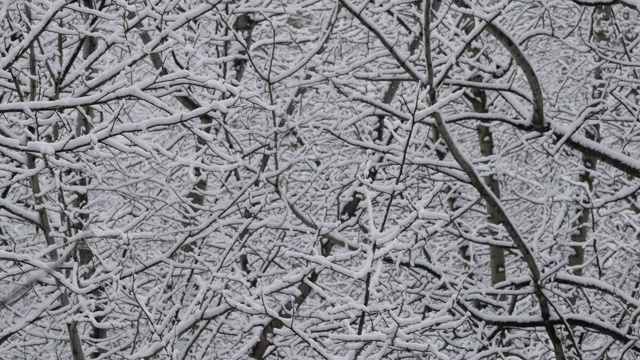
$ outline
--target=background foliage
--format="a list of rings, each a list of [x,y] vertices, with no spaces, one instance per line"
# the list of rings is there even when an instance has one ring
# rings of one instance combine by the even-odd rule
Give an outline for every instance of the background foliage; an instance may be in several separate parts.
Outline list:
[[[191,0],[40,0],[0,2],[0,358],[155,358],[164,359],[241,358],[636,359],[640,353],[639,314],[640,159],[638,1],[520,1]]]

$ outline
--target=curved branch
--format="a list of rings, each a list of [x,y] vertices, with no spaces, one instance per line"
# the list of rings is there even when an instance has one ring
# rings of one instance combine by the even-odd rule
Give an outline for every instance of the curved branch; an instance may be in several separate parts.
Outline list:
[[[544,123],[543,97],[542,88],[533,68],[524,54],[515,41],[497,24],[491,22],[487,22],[486,30],[492,35],[507,49],[518,66],[522,70],[528,81],[531,91],[533,108],[532,125],[533,130],[541,132],[545,131],[547,128]]]
[[[622,5],[640,11],[640,1],[636,0],[572,0],[572,2],[578,5],[583,6],[599,6],[606,5],[604,6],[617,5]]]
[[[506,213],[500,201],[484,182],[471,163],[459,149],[439,111],[433,113],[436,126],[452,155],[470,179],[472,184],[487,203],[489,205],[495,208],[497,221],[505,228],[522,255],[531,274],[533,285],[539,305],[545,329],[554,347],[556,359],[565,359],[562,343],[553,325],[550,321],[551,317],[549,301],[540,287],[541,273],[535,261],[532,250],[528,246],[520,233]],[[430,37],[429,33],[431,1],[425,0],[424,18],[425,22],[425,54],[428,76],[427,81],[429,100],[432,105],[438,101],[433,81],[434,68],[431,60]],[[531,72],[532,77],[535,82],[531,84],[534,98],[534,116],[533,120],[534,128],[536,127],[536,120],[541,122],[544,117],[541,98],[538,105],[536,100],[535,87],[536,83],[539,87],[535,74]],[[513,41],[513,45],[509,50],[514,57],[519,54],[523,57],[519,61],[526,60]],[[490,22],[486,29],[492,29]],[[511,40],[504,33],[504,38]],[[543,95],[540,90],[539,96]]]

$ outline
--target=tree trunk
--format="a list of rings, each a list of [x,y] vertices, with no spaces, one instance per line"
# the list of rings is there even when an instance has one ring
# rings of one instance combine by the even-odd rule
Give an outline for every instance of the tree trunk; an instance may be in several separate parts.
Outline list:
[[[572,252],[568,259],[569,266],[573,268],[574,274],[582,277],[583,271],[585,248],[589,228],[591,219],[591,209],[588,207],[583,207],[579,212],[579,217],[573,226],[575,229],[571,236],[571,246]],[[594,9],[595,20],[593,26],[594,30],[593,35],[596,44],[609,40],[606,33],[606,24],[611,18],[611,10],[609,6],[599,6]],[[583,152],[582,157],[582,162],[584,169],[579,176],[579,180],[584,182],[590,193],[594,192],[594,179],[590,172],[596,171],[598,159],[594,154]],[[595,84],[592,89],[592,101],[600,103],[604,101],[605,91],[605,84],[603,80],[603,69],[599,65],[594,72],[594,76]],[[599,142],[600,138],[600,128],[599,123],[585,126],[586,137],[590,140]],[[580,205],[591,203],[591,194],[583,194]],[[575,303],[576,298],[572,296],[572,303]]]

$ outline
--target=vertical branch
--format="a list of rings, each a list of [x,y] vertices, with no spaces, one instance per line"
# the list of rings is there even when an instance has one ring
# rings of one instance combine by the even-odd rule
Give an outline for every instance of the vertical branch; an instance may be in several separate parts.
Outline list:
[[[52,262],[57,263],[59,258],[56,241],[52,235],[52,231],[48,214],[46,209],[40,184],[39,175],[35,172],[30,178],[30,184],[34,199],[35,207],[38,212],[40,222],[39,226],[45,238],[49,251],[49,257]],[[69,335],[72,354],[74,360],[84,360],[85,358],[79,333],[77,321],[71,320],[66,325]],[[38,76],[37,72],[35,46],[33,41],[29,45],[29,71],[30,75],[29,86],[30,91],[29,96],[29,101],[35,101],[37,93],[37,80]],[[63,307],[70,308],[70,302],[68,294],[58,279],[56,279],[56,285],[61,292],[60,297],[60,301]],[[26,153],[26,165],[29,170],[36,170],[36,159],[35,155],[31,153]],[[31,12],[29,5],[25,5],[25,14],[27,19],[31,24],[32,20]],[[38,136],[37,124],[29,129],[32,134],[37,138]]]
[[[78,215],[78,219],[72,223],[76,232],[83,231],[89,219],[88,213],[85,209],[88,203],[88,195],[87,191],[78,191],[73,193],[74,199],[71,201],[75,211]],[[75,131],[75,136],[78,137],[88,134],[92,127],[92,121],[95,115],[94,109],[90,106],[84,106],[78,114]],[[90,264],[93,255],[90,249],[84,241],[78,244],[80,265],[82,266]],[[92,35],[84,39],[82,48],[84,60],[89,58],[95,50],[97,46],[97,40]],[[75,175],[78,179],[75,185],[79,186],[85,189],[89,182],[88,178],[79,171]],[[84,23],[87,28],[87,32],[91,31],[90,26],[91,22],[89,14],[84,14]],[[94,9],[93,0],[83,0],[82,5],[89,9]],[[87,77],[89,81],[93,77],[94,69],[87,69]],[[89,274],[85,272],[84,277],[87,278]]]
[[[506,265],[504,249],[496,246],[489,246],[489,263],[491,275],[491,284],[495,285],[506,280]],[[481,122],[477,126],[476,130],[478,135],[481,156],[487,158],[493,156],[494,148],[493,135],[490,127]],[[476,86],[470,90],[466,97],[471,102],[474,112],[484,114],[488,113],[487,98],[486,91]],[[484,177],[484,182],[496,197],[500,199],[500,192],[499,183],[496,174],[490,174]],[[486,209],[488,223],[492,226],[499,225],[495,207],[491,204],[487,202]],[[468,35],[473,29],[473,19],[466,15],[462,17],[471,20],[469,24],[462,29]],[[475,59],[481,52],[475,46],[467,46],[467,49]],[[481,82],[482,78],[479,74],[471,79],[475,82]],[[489,233],[493,238],[497,235],[496,231],[491,227]],[[505,300],[503,296],[499,298]]]
[[[431,47],[430,30],[433,15],[437,12],[442,2],[437,0],[435,1],[426,1],[424,6],[423,17],[424,28],[422,29],[423,41],[425,47]],[[432,130],[431,140],[434,145],[436,155],[440,161],[444,161],[448,152],[446,146],[441,146],[440,141],[442,138],[438,126],[432,126]],[[457,201],[459,195],[457,189],[453,188],[449,185],[445,185],[444,192],[448,194],[447,201],[448,210],[453,214],[460,209]],[[463,266],[468,267],[472,260],[469,241],[463,239],[458,251],[460,256],[464,262]],[[435,77],[432,58],[425,53],[425,62],[427,66],[427,75],[431,86],[435,86]],[[470,271],[466,277],[470,279],[474,279],[474,274]]]
[[[584,168],[579,175],[579,180],[585,184],[585,189],[581,191],[583,195],[580,197],[578,206],[583,208],[578,210],[579,216],[573,225],[574,229],[570,237],[571,241],[571,253],[568,258],[568,265],[572,268],[575,275],[582,276],[584,271],[584,264],[585,250],[591,219],[592,208],[589,206],[582,206],[591,203],[592,196],[594,189],[594,178],[592,174],[597,168],[598,159],[594,154],[586,152],[582,152],[582,164]],[[595,28],[593,32],[596,46],[608,40],[604,23],[611,20],[611,10],[609,6],[597,6],[594,10],[595,22],[592,26]],[[595,84],[592,88],[591,98],[595,107],[599,103],[603,103],[605,83],[603,76],[603,70],[602,65],[598,65],[594,71],[594,76]],[[586,138],[593,141],[600,142],[600,123],[588,124],[585,126]],[[572,305],[576,304],[580,293],[576,291],[568,300]],[[575,344],[575,351],[580,352],[579,344]],[[597,116],[603,112],[599,112],[595,115]],[[599,61],[598,57],[594,60]]]
[[[72,202],[73,212],[77,214],[78,218],[72,220],[73,228],[76,233],[84,230],[89,221],[89,212],[87,208],[89,200],[87,188],[90,181],[87,175],[79,171],[75,172],[74,177],[78,178],[75,185],[83,190],[74,192]],[[87,281],[96,270],[90,267],[94,256],[92,251],[88,245],[83,239],[78,244],[78,258],[80,271],[85,271],[79,275]],[[89,134],[92,128],[95,115],[94,109],[90,106],[84,106],[78,113],[75,134],[78,137]],[[82,51],[83,59],[86,60],[90,58],[96,50],[99,41],[93,36],[87,35],[82,44]],[[100,326],[92,325],[92,329],[90,333],[90,338],[97,344],[108,337],[106,328]],[[92,27],[95,23],[87,12],[83,16],[87,34],[93,31]],[[83,0],[81,5],[89,10],[95,10],[96,6],[93,0]],[[104,289],[98,288],[90,295],[97,298],[101,297]],[[95,69],[91,68],[87,70],[87,80],[91,80],[95,74]],[[96,358],[107,349],[100,349],[91,354],[91,358]],[[100,313],[105,309],[100,305],[95,305],[93,311]],[[99,324],[104,320],[104,316],[95,316],[95,321]]]
[[[312,289],[308,282],[315,284],[319,277],[319,270],[314,270],[302,279],[297,288],[299,294],[291,301],[287,302],[279,313],[279,316],[283,318],[290,318],[292,310],[300,307],[312,292]],[[280,329],[285,325],[280,320],[271,318],[264,326],[258,340],[252,348],[251,357],[255,359],[264,359],[268,349],[272,343],[270,339],[273,335],[275,330]],[[282,117],[279,123],[276,123],[276,115],[273,111],[274,127],[282,128],[286,125],[285,121],[292,116],[296,108],[294,103],[296,99],[301,98],[307,91],[307,86],[299,86],[291,102],[285,112],[286,116]],[[321,255],[325,257],[330,255],[335,244],[328,240],[321,244]],[[327,31],[331,31],[338,17],[341,8],[338,4],[327,26]],[[261,167],[260,171],[263,171],[270,158],[270,154],[266,152],[261,161]],[[274,185],[279,196],[284,199],[285,195],[281,192],[280,185],[277,177]],[[314,55],[321,54],[325,51],[325,44],[323,43]],[[299,136],[297,140],[301,145],[305,144]],[[354,209],[357,207],[357,203],[353,203]],[[294,209],[294,215],[299,216]],[[270,82],[268,88],[271,89]],[[246,258],[242,260],[246,261]]]
[[[506,265],[504,249],[496,246],[490,246],[490,259],[491,281],[492,285],[495,285],[506,280]],[[493,135],[490,127],[481,123],[477,127],[481,155],[486,158],[492,156],[494,146],[493,139]],[[474,97],[472,101],[475,111],[481,113],[488,113],[486,102],[486,95],[484,91],[476,88],[472,90]],[[496,173],[492,173],[484,177],[484,182],[497,198],[500,198],[500,188]],[[496,208],[491,204],[487,202],[487,221],[492,225],[499,225]],[[498,234],[492,227],[489,232],[493,238]]]
[[[587,240],[589,226],[591,219],[591,211],[590,207],[584,207],[579,211],[580,215],[574,224],[575,231],[571,234],[572,252],[568,259],[569,265],[574,268],[574,274],[582,277],[583,271],[585,248],[585,244]],[[596,46],[609,40],[606,31],[606,22],[611,21],[611,10],[609,6],[597,6],[594,10],[595,18],[593,36]],[[584,183],[589,192],[594,192],[594,180],[592,173],[596,170],[598,159],[594,154],[586,152],[582,152],[582,164],[584,168],[579,176],[580,181]],[[592,92],[591,97],[593,102],[603,103],[605,92],[605,84],[602,65],[598,65],[594,71],[594,76],[595,84],[592,88]],[[586,138],[598,142],[600,141],[600,124],[592,124],[585,127]],[[591,193],[581,199],[581,205],[590,202]],[[571,302],[575,304],[576,298],[572,297]],[[599,61],[599,57],[594,60]]]

